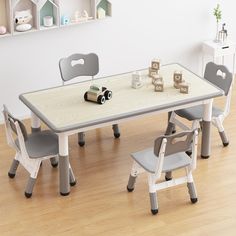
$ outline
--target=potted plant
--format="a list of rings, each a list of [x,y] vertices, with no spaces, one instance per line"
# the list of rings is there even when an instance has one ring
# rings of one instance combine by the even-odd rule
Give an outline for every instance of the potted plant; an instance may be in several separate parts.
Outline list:
[[[213,13],[216,19],[216,24],[217,22],[216,27],[217,27],[216,32],[215,42],[219,42],[218,31],[219,33],[219,21],[221,20],[222,16],[222,12],[220,8],[220,6],[221,5],[217,4],[216,9],[215,7]]]

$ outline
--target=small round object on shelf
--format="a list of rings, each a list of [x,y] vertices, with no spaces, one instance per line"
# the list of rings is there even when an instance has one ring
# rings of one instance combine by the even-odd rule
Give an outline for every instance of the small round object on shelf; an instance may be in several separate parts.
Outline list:
[[[16,26],[16,31],[20,32],[24,32],[32,29],[32,25],[30,24],[21,24]]]
[[[5,26],[0,26],[0,35],[3,35],[7,33],[7,30]]]
[[[51,16],[45,16],[43,19],[43,25],[46,27],[52,27],[53,25],[53,17]]]

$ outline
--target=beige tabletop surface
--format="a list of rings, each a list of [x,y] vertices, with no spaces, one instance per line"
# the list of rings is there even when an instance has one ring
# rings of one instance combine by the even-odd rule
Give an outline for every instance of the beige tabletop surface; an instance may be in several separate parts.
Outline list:
[[[86,127],[98,124],[146,113],[154,111],[162,110],[177,106],[221,96],[223,92],[205,80],[199,77],[185,68],[178,64],[162,65],[160,72],[164,81],[164,92],[155,92],[151,80],[148,76],[148,70],[141,70],[144,86],[138,89],[131,88],[132,72],[93,80],[93,83],[106,87],[113,92],[113,97],[102,105],[96,103],[84,101],[84,94],[92,83],[91,81],[84,82],[53,88],[22,94],[20,98],[30,109],[33,112],[53,130],[56,132],[62,132]],[[183,94],[173,87],[173,73],[177,70],[182,71],[184,81],[190,84],[190,90],[189,94]]]

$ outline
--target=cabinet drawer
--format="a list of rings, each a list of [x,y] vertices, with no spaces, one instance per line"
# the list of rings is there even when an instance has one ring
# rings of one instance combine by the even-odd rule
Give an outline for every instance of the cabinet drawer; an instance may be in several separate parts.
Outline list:
[[[223,45],[225,46],[221,46],[217,47],[214,53],[214,56],[217,57],[228,55],[234,54],[236,50],[236,46],[234,45]]]

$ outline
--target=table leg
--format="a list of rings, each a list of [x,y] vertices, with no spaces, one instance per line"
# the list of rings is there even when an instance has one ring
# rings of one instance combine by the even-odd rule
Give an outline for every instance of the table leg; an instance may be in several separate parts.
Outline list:
[[[62,196],[66,196],[70,194],[69,174],[69,160],[68,141],[68,136],[62,133],[63,134],[59,134],[59,175],[60,189],[60,193]]]
[[[211,127],[212,111],[212,107],[213,99],[209,99],[204,105],[204,110],[202,126],[202,136],[201,153],[201,157],[205,159],[209,158],[210,157],[211,145]]]
[[[233,82],[234,84],[235,74],[235,55],[236,53],[234,53],[233,56],[233,72],[232,70],[233,76]]]
[[[31,113],[31,129],[32,133],[35,132],[41,131],[41,123],[39,118],[32,112]]]

